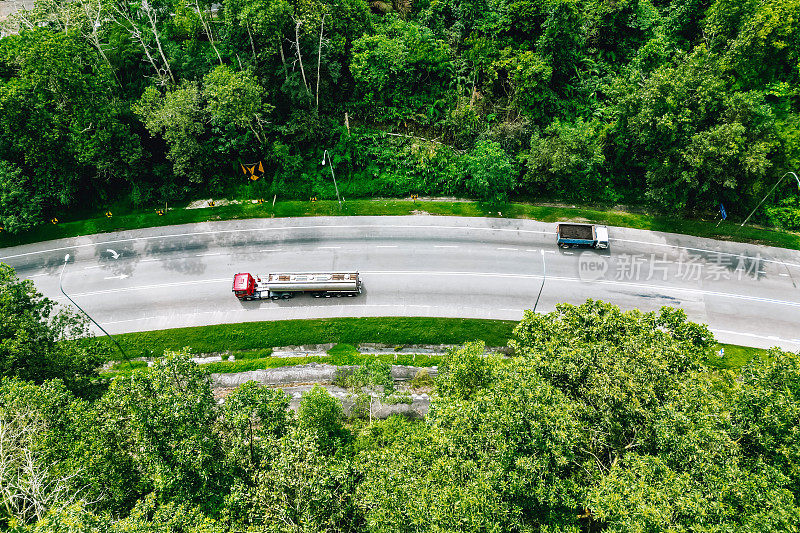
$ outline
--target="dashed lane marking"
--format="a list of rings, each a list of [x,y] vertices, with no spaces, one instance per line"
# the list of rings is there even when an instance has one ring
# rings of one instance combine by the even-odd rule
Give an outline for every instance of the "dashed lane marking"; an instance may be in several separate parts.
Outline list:
[[[660,291],[666,293],[682,293],[703,296],[712,296],[795,307],[800,307],[800,302],[784,300],[686,287],[647,284],[623,281],[598,279],[590,282],[575,278],[556,276],[547,276],[548,280],[561,282],[618,286],[639,290]],[[404,275],[421,276],[453,276],[541,280],[543,276],[538,274],[509,274],[481,272],[404,271],[361,271],[363,276],[400,276]],[[217,283],[230,283],[230,277],[205,280],[198,280],[128,287],[110,289],[80,293],[73,296],[89,296],[122,292]],[[417,305],[412,307],[428,308],[431,306]]]
[[[317,225],[283,226],[264,228],[242,228],[226,230],[190,232],[164,235],[156,235],[122,239],[117,239],[65,246],[16,254],[0,257],[0,261],[13,258],[46,253],[90,247],[95,247],[109,244],[149,240],[224,234],[287,231],[291,230],[338,229],[370,229],[381,228],[433,230],[437,229],[450,230],[463,230],[471,232],[479,231],[520,233],[527,234],[554,234],[554,231],[496,228],[487,228],[464,226],[418,225],[397,225],[362,224],[358,225]]]

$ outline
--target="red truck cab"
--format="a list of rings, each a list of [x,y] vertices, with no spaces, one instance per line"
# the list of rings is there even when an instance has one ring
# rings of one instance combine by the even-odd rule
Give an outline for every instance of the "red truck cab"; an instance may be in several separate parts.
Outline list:
[[[248,300],[253,297],[255,290],[255,280],[253,276],[248,273],[239,273],[234,276],[232,291],[239,300]]]

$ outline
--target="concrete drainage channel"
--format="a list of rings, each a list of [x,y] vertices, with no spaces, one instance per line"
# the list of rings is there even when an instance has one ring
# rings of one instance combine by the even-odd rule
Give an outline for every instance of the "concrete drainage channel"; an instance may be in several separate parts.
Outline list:
[[[225,396],[239,386],[249,381],[256,381],[270,387],[280,388],[291,396],[290,409],[297,411],[303,393],[312,389],[314,385],[318,384],[326,388],[333,396],[341,401],[347,416],[352,414],[354,402],[346,389],[333,385],[337,369],[344,368],[355,369],[355,366],[338,367],[333,365],[314,363],[310,364],[234,373],[211,374],[211,378],[215,396],[220,401],[224,401]],[[381,402],[379,395],[372,393],[371,417],[376,418],[385,418],[394,414],[400,414],[413,418],[425,418],[430,405],[430,397],[428,392],[411,390],[409,382],[419,370],[425,368],[433,378],[436,374],[436,367],[417,367],[392,365],[392,374],[397,392],[401,394],[408,393],[411,403],[388,404]]]
[[[316,362],[307,364],[231,373],[215,373],[210,375],[215,397],[221,404],[227,395],[241,385],[249,381],[256,381],[269,387],[280,388],[291,396],[290,409],[297,411],[303,393],[312,389],[314,385],[321,385],[342,402],[346,416],[352,416],[354,402],[349,391],[333,384],[337,369],[346,368],[353,369],[357,366],[338,366]],[[392,375],[398,395],[406,395],[412,402],[388,404],[381,401],[381,397],[376,393],[371,394],[372,402],[369,411],[372,418],[385,418],[394,414],[400,414],[413,418],[425,418],[430,406],[429,390],[412,390],[409,383],[420,370],[425,369],[431,377],[437,376],[437,367],[392,365]],[[375,343],[361,343],[356,347],[362,355],[443,355],[450,349],[460,345],[408,345],[398,346]],[[275,347],[270,358],[289,358],[327,356],[334,343]],[[235,359],[235,354],[225,353],[201,354],[191,359],[196,363],[203,364]],[[489,347],[485,352],[500,355],[507,355],[511,349],[504,347]]]
[[[318,384],[326,388],[333,396],[341,401],[346,415],[350,417],[353,413],[354,402],[350,392],[333,384],[337,369],[344,368],[354,369],[356,366],[340,367],[328,364],[310,363],[309,364],[235,373],[211,374],[215,397],[221,402],[228,393],[247,381],[256,381],[270,387],[280,388],[291,396],[290,409],[297,411],[303,393],[312,389],[314,385]],[[430,406],[430,396],[428,390],[413,391],[408,384],[420,370],[425,369],[431,377],[436,377],[437,367],[427,367],[392,365],[392,374],[398,394],[402,395],[407,394],[412,402],[391,404],[383,403],[378,394],[371,394],[370,416],[374,418],[386,418],[397,413],[412,418],[425,418]],[[359,352],[366,355],[377,355],[396,354],[442,355],[456,345],[412,345],[396,346],[373,343],[363,343],[356,346]],[[271,357],[277,358],[325,356],[335,343],[310,345],[274,347]],[[198,358],[197,362],[213,362],[204,358]],[[490,349],[505,353],[506,348]],[[221,356],[215,355],[217,361]]]
[[[357,350],[363,355],[385,355],[389,354],[400,355],[443,355],[450,349],[461,346],[462,345],[403,345],[402,347],[376,343],[361,343],[356,346]],[[324,344],[298,345],[292,346],[274,347],[270,357],[277,358],[327,356],[327,351],[335,347],[336,343],[328,343]],[[235,354],[225,353],[216,353],[212,354],[200,354],[192,359],[195,363],[201,364],[217,362],[224,360],[235,360]],[[487,347],[486,354],[494,354],[507,355],[511,349],[507,347]]]

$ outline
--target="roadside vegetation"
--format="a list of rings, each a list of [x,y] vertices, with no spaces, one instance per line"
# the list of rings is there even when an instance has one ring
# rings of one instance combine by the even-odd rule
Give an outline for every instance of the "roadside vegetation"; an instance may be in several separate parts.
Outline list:
[[[45,0],[5,20],[0,47],[0,221],[4,233],[16,234],[60,220],[75,220],[110,211],[113,218],[137,209],[132,226],[160,218],[154,210],[200,198],[287,200],[335,200],[334,173],[343,198],[458,196],[500,206],[510,198],[646,207],[677,218],[712,215],[721,201],[733,220],[742,220],[766,196],[753,221],[792,230],[800,228],[800,195],[790,172],[800,169],[799,29],[797,0],[739,3],[717,0],[702,3],[509,0],[332,0],[148,2]]]
[[[435,379],[419,371],[411,385],[432,392],[431,408],[424,422],[396,416],[381,421],[372,417],[370,395],[378,394],[386,403],[407,403],[411,396],[396,390],[389,374],[390,362],[370,355],[362,362],[354,345],[338,344],[324,357],[356,365],[337,374],[335,382],[348,390],[354,407],[346,420],[340,402],[318,385],[303,395],[295,415],[284,392],[251,381],[227,393],[222,404],[215,399],[208,374],[213,367],[194,364],[185,350],[167,351],[148,368],[142,364],[107,381],[78,362],[107,355],[107,345],[77,329],[66,336],[28,281],[18,282],[6,266],[0,294],[2,372],[0,384],[0,529],[16,533],[117,532],[231,533],[245,531],[413,532],[418,531],[612,531],[685,529],[767,531],[790,531],[800,520],[800,441],[796,434],[800,397],[800,354],[772,350],[734,370],[711,366],[717,346],[707,327],[689,322],[682,311],[666,307],[657,312],[621,311],[613,305],[591,300],[579,306],[562,304],[549,314],[527,313],[510,333],[511,357],[486,356],[484,341],[465,342],[440,357]],[[270,359],[268,350],[251,350],[242,363]],[[33,343],[25,333],[34,326],[42,333]]]

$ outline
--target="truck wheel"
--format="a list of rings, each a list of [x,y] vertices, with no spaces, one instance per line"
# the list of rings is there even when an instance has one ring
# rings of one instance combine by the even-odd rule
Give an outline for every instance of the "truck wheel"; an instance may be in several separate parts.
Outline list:
[[[280,297],[278,295],[274,295],[270,297],[272,298],[271,299],[276,301],[279,300]]]
[[[281,295],[281,299],[286,300],[290,299],[291,298],[291,294],[287,293],[285,293]]]
[[[570,245],[565,243],[560,244],[558,245],[563,249],[571,248],[570,247]]]
[[[353,293],[349,293],[345,296],[349,297],[353,297],[357,295]]]
[[[320,298],[321,296],[321,294],[319,293],[312,293],[312,296],[315,298]]]

